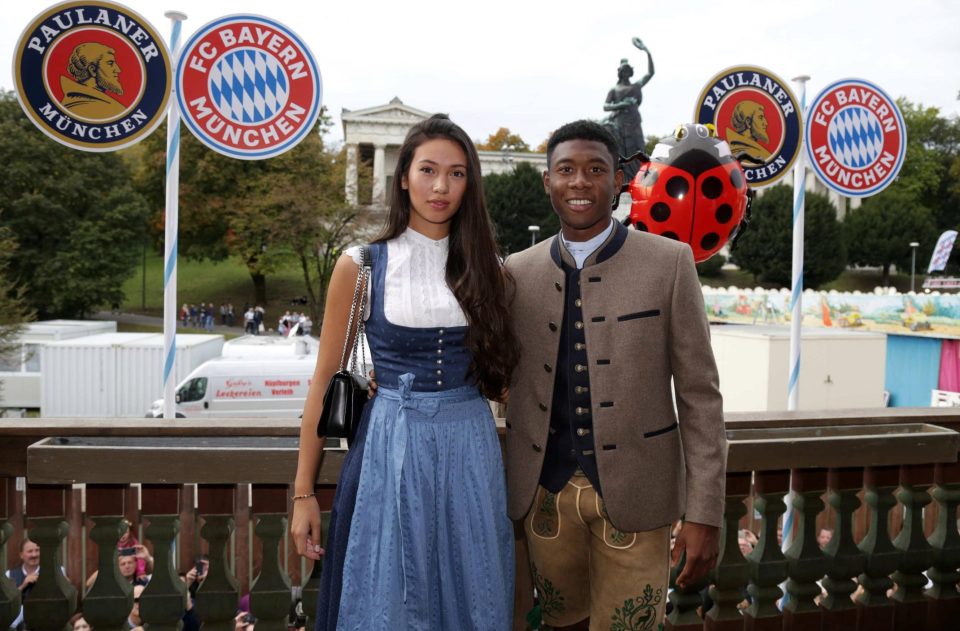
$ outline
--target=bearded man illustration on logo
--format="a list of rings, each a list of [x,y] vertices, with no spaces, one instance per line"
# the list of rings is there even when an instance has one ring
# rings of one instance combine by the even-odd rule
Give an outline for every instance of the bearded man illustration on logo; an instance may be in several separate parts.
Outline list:
[[[67,69],[73,79],[66,76],[60,76],[61,85],[64,95],[61,104],[72,113],[79,117],[92,120],[101,120],[110,119],[122,114],[126,107],[107,93],[111,92],[119,96],[123,94],[123,89],[119,79],[121,69],[115,57],[115,50],[97,42],[87,42],[77,46],[71,54]]]
[[[749,157],[749,162],[760,165],[765,164],[770,158],[772,152],[761,144],[769,142],[767,130],[768,124],[763,105],[746,99],[735,106],[730,122],[730,126],[726,131],[726,139],[734,156],[738,156],[742,153],[746,153]]]

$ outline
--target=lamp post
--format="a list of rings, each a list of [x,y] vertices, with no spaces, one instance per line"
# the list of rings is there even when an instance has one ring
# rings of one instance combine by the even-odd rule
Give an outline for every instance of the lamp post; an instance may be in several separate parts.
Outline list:
[[[540,229],[539,225],[531,225],[527,227],[531,234],[531,246],[536,245],[537,239]]]
[[[912,294],[915,290],[915,281],[916,253],[916,249],[919,245],[919,242],[914,241],[909,244],[911,248],[912,252],[911,263],[911,273],[910,290]]]

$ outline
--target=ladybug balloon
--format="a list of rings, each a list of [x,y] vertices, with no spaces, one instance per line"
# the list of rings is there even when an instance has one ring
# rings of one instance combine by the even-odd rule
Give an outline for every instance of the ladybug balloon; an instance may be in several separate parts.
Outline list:
[[[679,125],[673,136],[662,139],[656,146],[650,159],[641,168],[627,188],[633,200],[628,222],[638,229],[688,243],[698,263],[711,257],[740,231],[748,211],[750,192],[746,184],[744,172],[725,141],[717,137],[711,127],[698,124]]]

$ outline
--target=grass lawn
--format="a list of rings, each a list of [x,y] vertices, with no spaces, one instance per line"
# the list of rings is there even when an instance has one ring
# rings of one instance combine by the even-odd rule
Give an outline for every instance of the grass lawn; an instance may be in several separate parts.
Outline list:
[[[218,308],[221,302],[234,304],[236,317],[242,319],[242,309],[245,303],[254,303],[254,285],[244,265],[237,258],[221,262],[196,262],[180,257],[177,268],[177,297],[178,307],[183,304],[212,303]],[[125,311],[161,316],[163,311],[163,256],[149,252],[146,259],[146,290],[143,294],[143,266],[139,265],[134,273],[123,285],[125,299],[120,307]],[[306,294],[301,269],[291,268],[266,276],[267,303],[264,307],[267,312],[268,322],[290,308],[289,300]]]

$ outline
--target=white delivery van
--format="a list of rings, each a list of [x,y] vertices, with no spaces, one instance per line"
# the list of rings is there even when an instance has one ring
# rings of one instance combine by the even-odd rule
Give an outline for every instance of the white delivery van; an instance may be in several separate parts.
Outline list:
[[[192,372],[178,386],[176,392],[176,416],[189,418],[200,417],[276,417],[297,418],[301,414],[316,362],[316,356],[306,355],[287,359],[254,359],[220,358],[207,361]],[[158,418],[163,416],[163,399],[154,402],[148,416]]]

